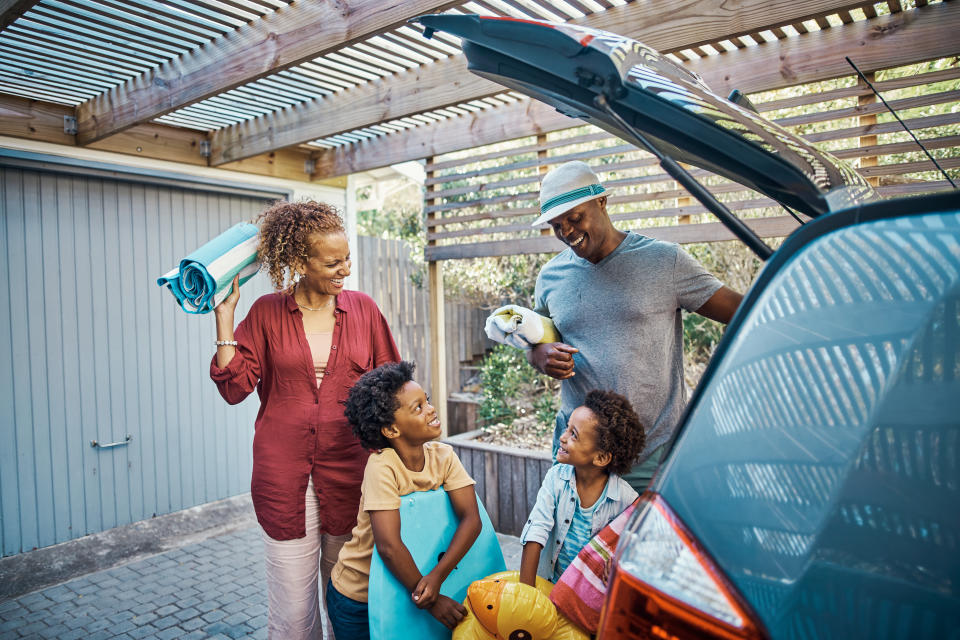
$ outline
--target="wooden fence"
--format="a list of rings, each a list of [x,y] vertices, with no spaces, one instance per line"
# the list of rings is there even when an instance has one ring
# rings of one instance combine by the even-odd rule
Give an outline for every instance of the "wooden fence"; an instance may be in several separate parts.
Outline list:
[[[549,452],[490,445],[475,441],[478,430],[457,435],[446,440],[453,447],[467,471],[476,482],[476,491],[486,508],[494,529],[499,532],[517,536],[519,535],[535,503],[537,493],[546,474],[552,463]]]
[[[428,292],[414,283],[413,278],[420,266],[411,258],[409,246],[404,241],[361,236],[358,240],[359,289],[370,296],[376,301],[387,320],[403,358],[418,362],[417,379],[426,385],[431,378],[431,354]],[[485,337],[483,327],[488,311],[463,303],[447,301],[446,306],[446,352],[447,390],[457,391],[473,371],[468,364],[494,344]]]
[[[437,260],[558,251],[561,247],[545,224],[534,230],[529,223],[536,217],[539,180],[550,167],[573,159],[590,162],[610,191],[607,208],[618,228],[640,230],[647,235],[682,243],[728,240],[733,236],[668,176],[651,156],[593,127],[578,127],[433,158],[427,163],[427,260]],[[789,98],[784,90],[750,96],[762,114],[837,156],[853,162],[884,196],[924,193],[951,188],[921,152],[864,83],[851,76],[825,86],[810,84],[795,89]],[[956,81],[960,76],[956,59],[933,61],[933,70],[921,73],[914,66],[872,74],[875,86],[936,155],[945,170],[960,168],[958,125],[960,121],[960,90]],[[788,236],[799,224],[770,199],[713,173],[693,168],[692,174],[762,237]]]

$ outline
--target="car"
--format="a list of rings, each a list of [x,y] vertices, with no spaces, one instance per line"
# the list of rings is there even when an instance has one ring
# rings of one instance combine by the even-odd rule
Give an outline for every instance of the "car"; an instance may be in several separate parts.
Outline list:
[[[641,43],[616,35],[564,24],[475,16],[433,15],[419,18],[427,33],[439,29],[460,37],[470,70],[598,126],[657,155],[672,176],[677,161],[703,167],[763,193],[806,220],[775,252],[687,176],[684,185],[767,262],[728,328],[690,402],[653,481],[619,540],[598,635],[603,640],[630,638],[960,639],[960,194],[956,191],[883,201],[853,169],[758,115],[747,102],[718,97],[697,77]]]

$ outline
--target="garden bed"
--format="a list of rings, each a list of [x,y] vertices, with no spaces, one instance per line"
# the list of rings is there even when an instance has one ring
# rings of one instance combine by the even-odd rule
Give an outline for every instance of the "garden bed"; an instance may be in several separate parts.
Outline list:
[[[483,433],[480,429],[448,437],[445,441],[453,447],[467,471],[476,482],[476,490],[487,511],[495,530],[510,535],[519,535],[535,503],[537,493],[544,477],[552,462],[550,452],[489,444],[477,438]]]

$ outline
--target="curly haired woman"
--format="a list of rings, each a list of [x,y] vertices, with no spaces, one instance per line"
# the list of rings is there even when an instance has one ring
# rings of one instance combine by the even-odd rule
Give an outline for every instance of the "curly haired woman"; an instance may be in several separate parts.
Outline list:
[[[261,402],[255,425],[251,494],[265,544],[269,638],[288,640],[317,640],[322,636],[319,603],[338,553],[356,522],[365,463],[369,453],[352,433],[342,408],[349,389],[362,374],[382,364],[401,360],[391,333],[374,300],[362,293],[342,289],[352,265],[343,221],[333,207],[317,202],[278,202],[261,214],[259,256],[278,292],[260,297],[234,331],[234,314],[240,296],[237,279],[229,296],[216,309],[217,350],[209,371],[223,398],[232,405],[240,402],[256,388]],[[328,623],[325,636],[334,637]]]

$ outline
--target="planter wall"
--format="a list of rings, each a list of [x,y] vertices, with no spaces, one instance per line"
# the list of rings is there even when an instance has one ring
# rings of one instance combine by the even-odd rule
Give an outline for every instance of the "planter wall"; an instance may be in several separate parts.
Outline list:
[[[502,533],[519,536],[535,503],[537,493],[544,477],[552,462],[549,452],[537,451],[486,444],[475,440],[480,431],[474,430],[447,438],[445,442],[453,446],[468,473],[476,480],[476,492],[485,506],[495,530]]]

